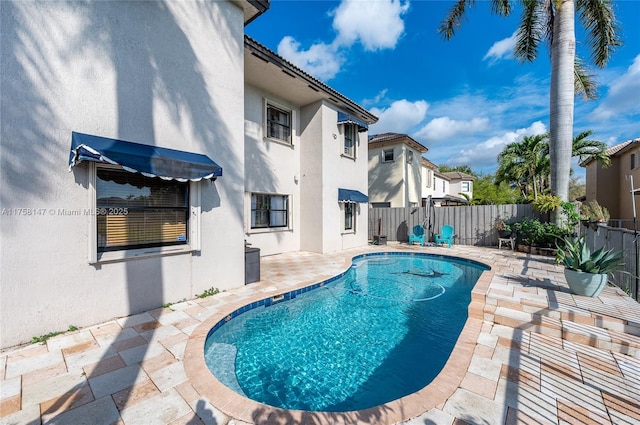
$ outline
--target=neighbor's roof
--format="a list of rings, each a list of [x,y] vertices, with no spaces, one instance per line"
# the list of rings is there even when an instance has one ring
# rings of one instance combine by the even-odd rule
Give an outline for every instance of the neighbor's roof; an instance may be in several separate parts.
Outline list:
[[[438,169],[438,166],[427,159],[423,157],[422,158],[422,165],[431,169],[436,170]]]
[[[244,45],[251,55],[267,63],[272,64],[281,69],[283,73],[294,79],[301,86],[297,89],[309,89],[309,92],[322,93],[321,98],[334,104],[343,111],[356,117],[370,125],[378,121],[377,117],[361,106],[347,97],[330,87],[296,66],[268,48],[249,36],[245,35],[245,40]],[[299,87],[292,82],[288,86]]]
[[[613,157],[619,156],[619,155],[632,148],[633,146],[640,145],[640,138],[635,138],[637,139],[632,139],[613,146],[606,149],[605,152],[608,156]],[[591,156],[584,161],[580,165],[584,167],[590,163],[595,160]]]
[[[380,147],[398,144],[399,143],[403,143],[422,153],[428,152],[428,148],[406,134],[400,133],[393,133],[384,133],[370,136],[368,144],[369,147]]]
[[[442,173],[437,170],[434,170],[434,175],[444,180],[449,181],[452,179],[445,173]]]
[[[456,172],[447,172],[441,173],[446,176],[451,180],[474,180],[477,178],[473,176],[462,172]]]

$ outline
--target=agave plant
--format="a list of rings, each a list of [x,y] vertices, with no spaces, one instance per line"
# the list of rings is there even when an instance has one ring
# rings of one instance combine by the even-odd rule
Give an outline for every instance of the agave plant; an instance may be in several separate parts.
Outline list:
[[[623,252],[612,249],[606,249],[603,247],[593,252],[589,248],[586,244],[584,234],[578,238],[574,240],[570,238],[564,238],[564,246],[557,249],[557,258],[558,262],[564,265],[567,269],[595,274],[608,274],[613,272],[623,265],[622,260],[623,256]]]

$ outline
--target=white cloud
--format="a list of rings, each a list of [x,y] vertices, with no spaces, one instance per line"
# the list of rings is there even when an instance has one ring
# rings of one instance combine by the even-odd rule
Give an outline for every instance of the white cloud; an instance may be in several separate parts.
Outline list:
[[[613,80],[608,86],[608,90],[606,96],[599,105],[592,113],[591,118],[598,120],[606,120],[620,114],[635,114],[640,113],[640,102],[637,100],[640,99],[640,54],[635,57],[632,64],[623,75]]]
[[[302,48],[299,42],[290,36],[283,37],[278,46],[278,54],[315,77],[323,81],[328,81],[336,75],[345,61],[344,52],[359,41],[367,51],[375,51],[380,49],[395,48],[398,41],[404,33],[404,22],[402,18],[409,8],[409,1],[393,0],[360,1],[356,0],[343,0],[333,12],[333,27],[336,32],[336,36],[332,43],[316,43],[307,49]]]
[[[411,102],[404,99],[393,102],[387,109],[373,108],[369,111],[379,117],[379,121],[370,127],[369,134],[379,134],[387,132],[395,132],[406,133],[407,129],[412,127],[423,121],[426,115],[429,105],[426,101],[422,100]]]
[[[361,103],[362,105],[366,107],[370,105],[374,105],[380,103],[385,97],[388,90],[388,89],[385,88],[375,95],[373,99],[363,99]]]
[[[278,54],[315,77],[321,80],[326,81],[334,77],[339,71],[341,66],[344,61],[339,53],[335,51],[335,47],[321,43],[314,44],[307,50],[300,49],[300,43],[288,35],[282,39],[278,46]]]
[[[462,121],[454,120],[448,117],[440,117],[432,120],[419,130],[416,134],[417,137],[430,141],[438,141],[453,138],[460,134],[464,135],[486,130],[489,124],[489,119],[485,117],[481,118],[474,118],[468,121]]]
[[[469,164],[473,168],[482,168],[488,165],[496,166],[497,156],[504,148],[508,144],[519,141],[525,136],[541,134],[547,132],[546,125],[540,121],[536,121],[528,127],[506,132],[500,135],[492,137],[470,148],[462,149],[450,158],[448,163],[457,164]]]
[[[404,22],[401,17],[409,10],[409,2],[397,0],[360,1],[352,0],[343,0],[334,13],[333,28],[338,32],[335,43],[345,46],[350,46],[359,40],[367,51],[389,48],[394,48],[404,32]]]
[[[494,43],[486,54],[483,58],[483,60],[489,60],[491,64],[503,59],[513,57],[513,50],[516,43],[517,35],[517,30],[509,37],[498,41]]]

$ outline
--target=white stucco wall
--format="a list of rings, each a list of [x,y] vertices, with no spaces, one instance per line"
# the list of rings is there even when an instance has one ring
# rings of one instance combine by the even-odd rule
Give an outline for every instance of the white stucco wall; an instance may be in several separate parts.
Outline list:
[[[434,180],[433,175],[433,170],[425,166],[421,166],[421,174],[422,178],[421,187],[421,195],[424,200],[429,196],[434,196],[435,192],[433,180]]]
[[[211,287],[226,289],[244,284],[243,207],[244,186],[243,67],[243,11],[229,2],[0,2],[1,30],[1,193],[2,209],[44,210],[44,215],[8,214],[1,215],[0,347],[10,346],[52,331],[93,324],[114,317],[125,316],[193,296]],[[89,217],[63,215],[57,211],[89,208],[88,167],[83,164],[67,172],[72,131],[206,154],[223,167],[223,176],[213,183],[202,182],[201,252],[90,265],[88,259]]]
[[[322,106],[323,140],[323,197],[324,241],[323,252],[330,252],[360,246],[367,244],[368,232],[368,204],[357,204],[354,215],[356,221],[354,231],[344,231],[344,205],[338,202],[338,192],[339,188],[359,191],[367,195],[368,187],[367,165],[368,159],[368,132],[359,133],[355,147],[355,159],[343,156],[344,144],[343,126],[337,125],[337,110],[325,102]]]
[[[302,235],[300,245],[302,251],[317,252],[323,252],[324,241],[323,236],[325,231],[324,212],[323,206],[326,201],[322,189],[323,185],[324,169],[322,161],[323,153],[323,129],[322,110],[319,102],[302,108],[300,121],[302,137],[300,147],[301,152],[300,163],[301,231]]]
[[[449,194],[450,192],[449,181],[442,178],[436,175],[435,180],[434,194],[432,195],[435,197],[443,197]]]
[[[404,144],[405,165],[406,169],[407,204],[405,206],[421,206],[421,197],[422,193],[421,188],[422,184],[421,161],[421,153]]]
[[[405,207],[405,175],[404,158],[402,154],[402,145],[394,145],[381,148],[370,148],[368,151],[368,175],[369,203],[384,202],[390,202],[390,207]],[[388,162],[382,162],[382,151],[388,149],[394,149],[394,161]]]
[[[300,113],[299,108],[282,98],[249,85],[245,85],[245,224],[246,240],[253,247],[260,248],[261,256],[300,250],[300,222],[301,218],[300,207],[300,156],[301,146],[299,133],[300,123]],[[290,226],[286,229],[251,229],[250,192],[290,196]],[[292,145],[283,144],[264,137],[264,98],[292,112]]]

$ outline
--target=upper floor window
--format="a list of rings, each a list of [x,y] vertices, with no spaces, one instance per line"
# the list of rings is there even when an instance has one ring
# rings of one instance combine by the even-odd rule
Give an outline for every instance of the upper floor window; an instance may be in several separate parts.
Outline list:
[[[462,192],[465,193],[470,192],[471,190],[471,182],[466,181],[462,181],[464,182],[461,182]]]
[[[344,124],[344,139],[343,154],[348,157],[355,158],[355,148],[358,132],[358,127],[354,124]]]
[[[630,156],[630,169],[632,170],[637,168],[638,166],[637,159],[637,155],[636,153],[632,153]]]
[[[111,168],[96,168],[97,253],[111,251],[177,245],[184,245],[188,244],[189,194],[189,184],[185,182],[169,181]]]
[[[266,105],[266,116],[265,131],[266,137],[291,144],[291,120],[292,115],[291,111],[267,102]]]
[[[387,149],[382,151],[383,162],[390,162],[394,161],[394,150],[392,149]]]
[[[288,218],[289,200],[287,195],[275,195],[251,193],[251,228],[277,228],[288,227]]]
[[[431,186],[432,178],[432,172],[431,170],[427,170],[426,173],[426,187],[429,188],[433,186]]]
[[[409,150],[407,152],[407,163],[412,163],[413,161],[413,151]]]

